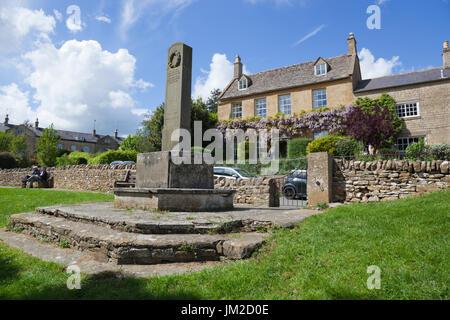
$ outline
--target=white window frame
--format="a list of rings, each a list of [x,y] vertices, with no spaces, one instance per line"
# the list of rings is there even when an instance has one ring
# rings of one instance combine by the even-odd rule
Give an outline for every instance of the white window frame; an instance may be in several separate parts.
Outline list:
[[[242,102],[238,103],[233,103],[231,106],[231,113],[230,115],[231,119],[242,119]],[[241,110],[237,111],[233,108],[241,108],[239,109]]]
[[[292,113],[292,103],[291,94],[285,94],[283,95],[279,95],[278,98],[278,112],[287,115],[291,115]],[[285,112],[287,110],[283,109],[282,111],[281,98],[283,97],[289,97],[289,113]],[[286,108],[287,104],[283,104],[283,108]],[[287,100],[282,100],[284,101],[288,100],[286,99]]]
[[[315,66],[315,75],[318,76],[322,76],[327,74],[327,67],[326,63],[321,63],[323,64],[319,64]],[[324,69],[322,74],[322,67],[323,65],[323,69]]]
[[[261,98],[259,99],[255,99],[254,103],[255,105],[255,116],[257,117],[266,118],[267,116],[267,99],[265,98]],[[264,106],[264,116],[261,116],[258,111],[259,111],[263,109],[262,106]],[[264,101],[263,103],[261,102]]]
[[[328,104],[328,99],[327,88],[323,88],[319,89],[316,89],[312,90],[312,102],[313,110],[314,110],[326,107]],[[322,99],[316,101],[318,102],[325,101],[325,105],[321,106],[315,106],[315,97],[314,93],[323,90],[325,91],[325,99]]]
[[[329,136],[329,132],[328,130],[324,130],[326,131],[316,132],[314,134],[314,140],[318,139],[319,138]]]
[[[407,147],[413,143],[417,143],[418,142],[423,138],[426,145],[426,136],[410,136],[408,137],[398,137],[396,142],[395,147],[399,152],[405,152]],[[400,150],[399,145],[400,147],[399,140],[407,139],[407,144],[402,143],[401,145],[406,147],[403,149],[405,150]],[[417,139],[417,141],[413,141],[413,139]]]
[[[396,103],[395,111],[398,117],[402,119],[406,119],[420,117],[420,105],[419,101],[414,101],[410,102]],[[415,104],[416,106],[417,114],[408,116],[406,114],[407,113],[406,111],[407,105],[412,105],[410,104]],[[405,115],[404,117],[400,116],[397,108],[401,106],[405,106]]]
[[[247,90],[248,88],[248,79],[244,77],[243,79],[242,77],[242,79],[238,81],[238,88],[240,91]]]

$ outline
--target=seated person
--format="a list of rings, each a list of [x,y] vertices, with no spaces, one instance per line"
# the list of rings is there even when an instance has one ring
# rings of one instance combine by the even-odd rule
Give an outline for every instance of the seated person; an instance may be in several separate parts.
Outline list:
[[[39,176],[40,174],[40,172],[37,166],[34,166],[32,167],[33,171],[31,175],[27,175],[22,181],[22,188],[26,188],[26,185],[30,178],[34,176]]]
[[[40,172],[38,175],[34,175],[29,178],[28,181],[30,184],[30,188],[33,188],[33,183],[37,181],[38,182],[46,182],[48,178],[48,174],[46,170],[46,167],[41,167]]]

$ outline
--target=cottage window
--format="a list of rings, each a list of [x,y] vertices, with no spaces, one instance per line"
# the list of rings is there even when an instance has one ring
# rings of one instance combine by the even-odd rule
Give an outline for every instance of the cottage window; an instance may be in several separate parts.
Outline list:
[[[266,98],[262,98],[264,99],[256,99],[255,102],[255,116],[258,117],[262,118],[266,118],[267,114],[266,103]]]
[[[77,148],[74,144],[72,147],[71,145],[71,150],[74,151],[78,150],[77,149]]]
[[[90,148],[87,146],[86,145],[83,149],[84,152],[89,153],[90,152]]]
[[[420,137],[402,137],[397,139],[396,147],[399,151],[404,152],[410,144],[417,143],[420,141]]]
[[[280,95],[279,98],[279,112],[286,115],[290,115],[291,113],[291,95],[289,94],[285,95]]]
[[[231,109],[231,118],[234,119],[241,119],[242,117],[242,103],[233,103]]]
[[[415,117],[420,115],[419,108],[419,103],[417,102],[413,102],[411,103],[407,103],[397,104],[396,107],[396,113],[400,118],[404,118]]]
[[[242,78],[244,79],[239,80],[239,90],[244,90],[248,88],[248,80],[246,78]]]
[[[327,68],[325,63],[317,65],[315,67],[315,75],[319,76],[320,75],[325,75],[327,72]]]
[[[325,107],[327,104],[327,94],[326,89],[316,89],[318,90],[313,90],[312,94],[313,96],[313,109],[317,109]]]

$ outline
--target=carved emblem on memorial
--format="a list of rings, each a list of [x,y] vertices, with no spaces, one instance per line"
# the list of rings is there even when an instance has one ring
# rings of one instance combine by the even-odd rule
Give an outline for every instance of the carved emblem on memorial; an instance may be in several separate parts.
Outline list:
[[[172,69],[177,67],[180,66],[181,60],[181,53],[177,51],[175,51],[170,55],[169,62],[169,67],[172,68]]]

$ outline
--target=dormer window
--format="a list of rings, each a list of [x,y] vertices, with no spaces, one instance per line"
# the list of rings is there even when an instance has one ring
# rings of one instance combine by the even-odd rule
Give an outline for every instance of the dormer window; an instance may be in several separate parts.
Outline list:
[[[324,63],[320,64],[319,64],[315,66],[315,75],[317,76],[321,75],[325,75],[327,72],[327,65]]]
[[[78,141],[84,142],[85,141],[85,137],[79,136],[77,136],[76,139]]]
[[[238,86],[239,84],[239,90],[246,90],[248,87],[248,82],[247,77],[246,79],[245,77],[240,80],[239,81]]]

